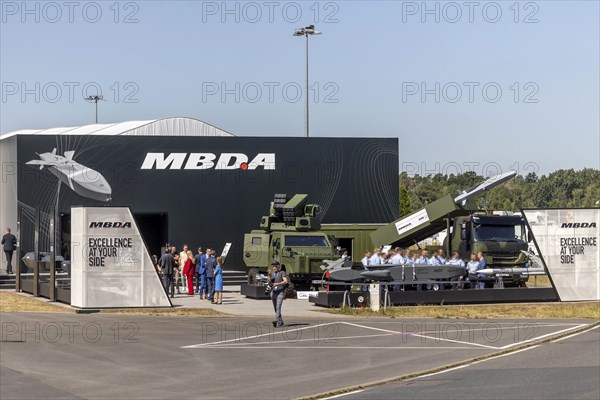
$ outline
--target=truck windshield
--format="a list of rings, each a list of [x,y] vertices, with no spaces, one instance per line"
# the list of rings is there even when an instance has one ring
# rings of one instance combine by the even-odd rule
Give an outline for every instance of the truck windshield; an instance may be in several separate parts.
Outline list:
[[[524,241],[525,235],[525,231],[524,226],[520,225],[475,225],[474,236],[476,241]]]
[[[285,245],[288,246],[329,246],[325,237],[323,236],[311,236],[305,235],[307,236],[286,236],[285,241]]]

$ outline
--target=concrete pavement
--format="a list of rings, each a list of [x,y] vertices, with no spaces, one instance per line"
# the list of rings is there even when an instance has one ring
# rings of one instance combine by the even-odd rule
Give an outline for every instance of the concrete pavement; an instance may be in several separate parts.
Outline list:
[[[272,302],[268,299],[260,300],[249,299],[240,294],[240,286],[225,286],[227,291],[223,293],[223,305],[218,305],[212,304],[206,300],[200,300],[198,295],[175,294],[175,298],[171,300],[175,307],[196,308],[208,308],[240,316],[251,316],[274,317],[274,312]],[[332,319],[337,317],[328,313],[324,313],[325,309],[318,307],[306,300],[286,299],[282,308],[284,317],[310,317],[315,318],[322,317]]]
[[[342,399],[372,399],[393,400],[401,398],[406,399],[502,399],[585,399],[596,400],[600,398],[600,329],[596,328],[576,335],[480,362],[461,368],[400,382],[386,384],[338,397]]]
[[[0,392],[1,399],[20,399],[37,397],[74,398],[229,398],[268,399],[295,398],[432,369],[507,350],[534,341],[579,330],[594,321],[584,320],[456,320],[360,318],[330,318],[287,317],[285,329],[273,329],[270,318],[229,317],[214,318],[95,314],[63,314],[3,313],[0,364],[3,376]]]

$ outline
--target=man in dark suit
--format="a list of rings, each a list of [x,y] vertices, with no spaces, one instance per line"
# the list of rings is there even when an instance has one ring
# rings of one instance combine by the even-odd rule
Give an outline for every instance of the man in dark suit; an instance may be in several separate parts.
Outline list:
[[[214,287],[215,280],[214,275],[214,270],[216,266],[216,260],[214,256],[216,250],[212,249],[207,249],[207,258],[205,264],[206,276],[208,292],[208,298],[213,304],[214,302],[215,285]]]
[[[10,228],[6,228],[6,232],[3,236],[1,242],[6,257],[7,263],[7,273],[12,275],[12,259],[13,253],[16,249],[17,241],[16,237],[12,234]]]
[[[173,280],[175,269],[175,260],[171,250],[168,246],[165,250],[165,254],[161,257],[160,264],[160,271],[162,275],[163,279],[163,285],[166,293],[172,298],[174,298],[174,284]]]
[[[206,270],[205,266],[206,260],[206,255],[202,251],[202,247],[198,247],[198,253],[195,257],[197,283],[197,285],[199,296],[201,300],[204,299],[205,295],[208,294],[206,280]]]

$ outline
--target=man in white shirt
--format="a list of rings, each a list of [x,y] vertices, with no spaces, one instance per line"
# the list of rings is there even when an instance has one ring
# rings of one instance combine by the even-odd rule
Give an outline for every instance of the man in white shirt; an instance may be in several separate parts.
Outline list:
[[[382,261],[379,255],[379,253],[380,249],[376,248],[375,248],[369,260],[369,265],[381,265],[382,263]]]
[[[420,264],[422,264],[429,265],[430,263],[429,251],[427,249],[423,249],[421,253],[421,256],[417,259],[417,263]]]
[[[465,268],[465,264],[464,262],[460,257],[459,253],[455,251],[455,253],[454,251],[452,257],[447,263],[448,265],[459,266]],[[459,283],[452,283],[452,289],[454,290],[463,288],[463,284],[462,282],[464,279],[464,275],[462,275],[457,278],[452,279],[461,282]]]
[[[471,280],[470,287],[473,288],[476,286],[477,276],[477,271],[479,266],[479,262],[476,255],[477,254],[471,254],[469,263],[467,265],[467,270],[469,279]]]
[[[438,257],[438,250],[435,250],[433,253],[432,257],[429,260],[429,264],[432,265],[436,266],[437,265],[441,265],[440,261]]]
[[[446,257],[445,259],[445,254],[443,249],[439,249],[437,252],[437,258],[440,266],[441,265],[445,265],[447,262]]]
[[[391,258],[391,263],[394,265],[399,265],[404,264],[404,258],[402,255],[402,249],[401,249],[397,247],[394,254]]]
[[[369,251],[365,251],[364,253],[364,257],[361,259],[361,263],[366,267],[366,266],[370,265],[369,262],[370,256],[371,258],[371,253]]]

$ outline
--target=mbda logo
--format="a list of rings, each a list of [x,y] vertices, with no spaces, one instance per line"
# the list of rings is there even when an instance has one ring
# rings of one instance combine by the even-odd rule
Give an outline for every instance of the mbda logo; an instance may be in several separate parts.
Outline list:
[[[132,227],[131,222],[91,222],[89,226],[89,228],[130,228]]]
[[[161,170],[170,169],[203,170],[209,169],[230,170],[240,169],[243,170],[254,170],[261,167],[265,170],[275,170],[275,153],[258,153],[249,163],[249,157],[242,153],[223,153],[219,155],[218,160],[216,154],[212,153],[171,153],[166,156],[165,153],[147,153],[140,169],[157,169]]]
[[[594,222],[584,222],[580,223],[562,223],[561,228],[596,228],[596,223]]]

